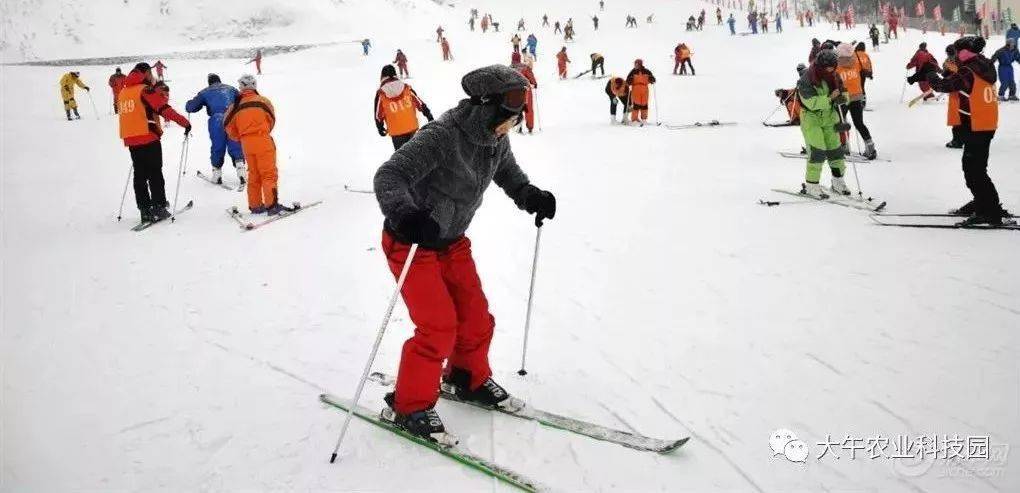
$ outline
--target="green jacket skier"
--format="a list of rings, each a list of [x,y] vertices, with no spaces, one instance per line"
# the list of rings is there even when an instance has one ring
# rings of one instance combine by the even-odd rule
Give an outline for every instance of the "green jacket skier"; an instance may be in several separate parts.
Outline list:
[[[826,199],[828,195],[819,184],[823,165],[828,161],[832,176],[832,191],[848,196],[849,192],[843,178],[845,167],[844,160],[845,150],[840,137],[841,127],[845,127],[837,106],[847,103],[840,79],[835,73],[837,62],[837,54],[831,50],[822,50],[808,69],[804,72],[797,85],[797,90],[801,105],[800,128],[804,137],[808,159],[805,180],[805,191],[810,195]]]

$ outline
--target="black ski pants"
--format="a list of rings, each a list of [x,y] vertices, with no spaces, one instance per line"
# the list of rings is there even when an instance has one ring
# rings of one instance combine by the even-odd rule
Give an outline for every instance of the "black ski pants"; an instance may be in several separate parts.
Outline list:
[[[133,168],[133,185],[137,207],[140,211],[147,212],[153,207],[167,207],[167,202],[165,192],[165,184],[162,172],[162,155],[161,142],[158,140],[152,143],[129,147]]]
[[[414,131],[401,135],[391,136],[392,142],[395,150],[397,150],[409,141],[416,133],[416,131]]]
[[[845,120],[847,112],[850,114],[854,127],[865,141],[870,141],[872,137],[869,130],[863,120],[863,115],[865,104],[865,100],[859,100],[857,101],[853,101],[844,106],[843,107],[843,115]]]
[[[610,109],[611,115],[615,117],[617,114],[618,101],[622,106],[624,117],[626,115],[628,108],[627,96],[619,97],[614,95],[610,97]]]
[[[962,166],[966,185],[974,197],[975,212],[980,215],[995,216],[999,215],[1001,208],[997,191],[987,172],[990,144],[996,131],[971,131],[964,129],[962,133],[964,144],[962,160]]]
[[[592,60],[591,71],[592,77],[596,77],[596,69],[601,69],[601,75],[605,76],[604,65],[604,58],[599,58]]]

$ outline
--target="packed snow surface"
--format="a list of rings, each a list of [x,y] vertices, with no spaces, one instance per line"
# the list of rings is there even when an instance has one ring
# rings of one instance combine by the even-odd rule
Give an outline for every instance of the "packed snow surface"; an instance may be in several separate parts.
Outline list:
[[[813,38],[865,39],[865,25],[849,33],[826,24],[804,29],[788,18],[784,33],[734,37],[714,20],[714,5],[692,1],[609,0],[603,13],[594,1],[480,0],[448,6],[429,1],[268,2],[171,2],[171,15],[160,16],[157,2],[5,1],[5,8],[44,7],[19,13],[20,29],[5,38],[5,61],[24,61],[13,36],[36,36],[33,58],[94,57],[282,43],[348,42],[264,59],[259,90],[274,102],[282,199],[324,204],[256,231],[241,233],[224,210],[245,205],[244,196],[197,180],[193,170],[209,171],[205,113],[191,115],[195,127],[179,202],[196,201],[176,222],[131,233],[137,214],[129,191],[123,222],[114,220],[131,161],[118,135],[106,81],[113,66],[80,67],[95,104],[79,90],[82,121],[64,121],[56,80],[71,67],[0,67],[0,163],[2,167],[2,434],[0,490],[14,492],[91,491],[507,491],[508,487],[377,428],[355,421],[336,465],[327,463],[343,416],[317,402],[319,392],[352,395],[394,284],[380,251],[381,215],[372,195],[346,192],[344,187],[370,188],[375,170],[393,151],[370,120],[380,70],[400,47],[410,59],[411,84],[437,115],[464,97],[458,81],[471,68],[510,61],[510,37],[520,16],[538,37],[538,133],[510,136],[515,154],[536,185],[555,192],[560,210],[543,232],[526,378],[517,376],[535,230],[532,221],[494,186],[468,234],[497,325],[490,355],[496,378],[511,392],[540,408],[655,437],[693,437],[672,456],[648,454],[440,401],[437,409],[466,447],[560,491],[1020,491],[1018,458],[912,464],[842,449],[818,459],[826,439],[940,435],[989,438],[996,452],[1019,444],[1020,274],[1015,257],[1020,237],[1009,231],[916,230],[875,226],[865,212],[817,203],[763,207],[758,199],[787,200],[769,189],[799,189],[806,163],[777,154],[800,149],[798,128],[765,128],[760,121],[777,105],[773,90],[792,86]],[[896,212],[942,212],[968,201],[957,150],[946,149],[945,103],[901,105],[904,64],[924,39],[939,59],[953,37],[911,30],[873,54],[867,118],[880,156],[893,162],[860,164],[847,180]],[[734,121],[736,126],[682,130],[610,126],[603,79],[556,80],[554,54],[564,43],[539,23],[542,14],[576,25],[570,74],[585,70],[590,52],[605,54],[608,72],[625,75],[637,57],[658,77],[651,119],[665,122]],[[1003,105],[989,165],[1006,209],[1020,210],[1020,105]],[[169,60],[171,103],[179,111],[213,71],[230,83],[252,68],[241,60]],[[395,373],[400,347],[413,328],[399,303],[374,366]],[[770,433],[788,427],[811,448],[807,463],[794,463],[769,449]],[[183,131],[172,125],[162,140],[168,196],[175,195]],[[692,46],[697,77],[671,77],[673,47],[682,40]],[[469,7],[494,14],[502,32],[468,31]],[[434,29],[443,24],[456,61],[443,63]],[[684,32],[685,19],[705,7],[709,19],[703,32]],[[262,11],[268,24],[250,37],[234,31]],[[55,16],[74,26],[79,43],[53,34]],[[362,403],[381,408],[383,389],[369,384]],[[365,37],[375,45],[367,57],[353,41]],[[638,29],[624,29],[626,14],[638,17]],[[593,33],[590,16],[598,13],[602,26]]]

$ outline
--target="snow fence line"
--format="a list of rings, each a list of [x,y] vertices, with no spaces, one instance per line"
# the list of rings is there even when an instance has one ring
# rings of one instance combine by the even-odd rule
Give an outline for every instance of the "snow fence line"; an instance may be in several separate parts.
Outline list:
[[[310,49],[348,43],[361,42],[357,41],[339,41],[308,44],[258,46],[250,48],[236,48],[183,51],[154,54],[132,55],[70,59],[42,60],[2,63],[6,66],[79,66],[123,64],[142,60],[163,59],[236,59],[251,58],[256,51],[261,50],[265,56],[302,51]]]

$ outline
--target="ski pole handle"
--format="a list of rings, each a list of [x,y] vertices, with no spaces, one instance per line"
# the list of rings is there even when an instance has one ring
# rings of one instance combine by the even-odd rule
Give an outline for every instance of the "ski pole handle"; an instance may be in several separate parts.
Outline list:
[[[375,359],[384,334],[401,291],[418,248],[418,243],[411,245],[401,271],[398,277],[396,286],[392,295],[372,348],[371,352],[358,385],[353,399],[348,408],[348,412],[330,459],[330,463],[334,463],[338,456],[341,446],[353,417],[354,411],[360,400],[361,395]]]

